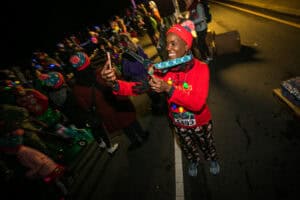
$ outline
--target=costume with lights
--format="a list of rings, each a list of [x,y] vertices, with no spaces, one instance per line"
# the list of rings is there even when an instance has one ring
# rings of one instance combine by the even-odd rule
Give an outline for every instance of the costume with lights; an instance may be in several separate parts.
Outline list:
[[[162,73],[154,72],[154,76],[156,76],[162,79],[174,87],[172,95],[168,97],[169,115],[176,126],[183,127],[193,127],[200,126],[209,122],[211,115],[206,103],[208,92],[209,84],[209,70],[207,65],[193,58],[187,62],[181,64],[168,69],[167,73]],[[139,83],[135,82],[129,82],[118,80],[119,87],[119,91],[113,91],[117,94],[122,95],[138,95],[134,89]],[[158,63],[155,67],[164,65],[164,63]],[[167,61],[172,64],[172,61]],[[184,60],[186,58],[181,58]]]
[[[201,159],[200,156],[200,149],[202,151],[206,160],[216,161],[217,156],[212,135],[212,128],[211,113],[206,103],[209,89],[209,69],[207,64],[198,60],[191,55],[191,53],[188,53],[182,57],[154,64],[152,70],[148,70],[150,75],[163,80],[172,86],[167,95],[168,112],[170,120],[179,139],[183,151],[187,159],[196,167]],[[113,93],[120,95],[136,95],[148,90],[144,83],[132,82],[128,82],[121,80],[117,80],[113,86]],[[180,25],[173,25],[166,34],[171,33],[175,34],[185,42],[189,48],[191,48],[193,39],[191,34],[187,29]],[[217,163],[217,169],[212,167],[211,169],[213,174],[219,173],[219,166]],[[191,175],[196,175],[192,171]]]

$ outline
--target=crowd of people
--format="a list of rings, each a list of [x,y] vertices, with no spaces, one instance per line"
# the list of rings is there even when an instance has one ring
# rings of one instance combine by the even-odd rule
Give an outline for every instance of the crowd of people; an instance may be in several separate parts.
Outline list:
[[[150,1],[149,5],[139,4],[136,9],[126,8],[123,16],[115,15],[109,20],[107,25],[88,27],[84,33],[72,34],[57,43],[55,51],[37,50],[32,54],[31,69],[21,69],[17,67],[0,70],[0,100],[0,125],[1,133],[0,138],[1,168],[5,167],[7,158],[14,158],[17,163],[30,170],[25,174],[29,178],[41,178],[47,182],[54,182],[64,195],[68,193],[61,180],[68,168],[68,163],[58,156],[57,150],[47,139],[47,135],[54,135],[66,141],[68,145],[81,145],[91,136],[97,143],[100,149],[105,149],[110,156],[114,155],[119,147],[119,143],[113,143],[111,139],[114,134],[119,131],[125,134],[130,142],[128,151],[136,150],[146,142],[150,133],[142,127],[136,114],[136,110],[129,96],[146,93],[151,100],[151,111],[155,114],[167,110],[172,128],[189,163],[188,173],[192,176],[197,176],[197,167],[200,161],[200,151],[202,151],[206,160],[210,160],[210,172],[217,175],[220,170],[215,146],[212,134],[212,123],[210,111],[206,103],[209,86],[209,71],[208,66],[205,62],[208,58],[203,39],[207,26],[198,30],[198,20],[193,13],[193,9],[199,10],[192,1],[199,3],[198,0],[187,0],[186,4],[191,13],[189,19],[193,22],[191,26],[185,22],[167,27],[160,15],[159,11],[154,1]],[[154,64],[139,44],[139,37],[148,34],[153,45],[157,47],[158,52],[162,60],[172,60],[171,64],[167,61]],[[192,55],[193,41],[198,45],[203,59],[201,61]],[[198,36],[197,42],[189,31],[196,28]],[[1,174],[4,178],[9,179],[9,174]],[[165,96],[167,103],[163,103]]]

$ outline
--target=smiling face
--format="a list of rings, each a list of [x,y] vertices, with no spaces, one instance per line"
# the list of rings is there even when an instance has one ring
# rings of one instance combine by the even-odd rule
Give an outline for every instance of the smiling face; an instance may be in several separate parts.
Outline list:
[[[167,42],[166,49],[168,53],[168,56],[170,60],[172,59],[179,58],[185,55],[188,50],[189,49],[187,44],[177,35],[173,33],[168,33],[167,36]]]

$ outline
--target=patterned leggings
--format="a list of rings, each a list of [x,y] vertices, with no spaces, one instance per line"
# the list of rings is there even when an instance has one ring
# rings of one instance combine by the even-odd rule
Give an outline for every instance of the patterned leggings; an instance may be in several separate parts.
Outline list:
[[[194,162],[198,162],[201,160],[200,155],[200,150],[204,155],[204,159],[207,160],[217,160],[217,156],[216,152],[215,143],[212,134],[213,127],[212,122],[211,120],[209,123],[202,126],[191,128],[174,127],[175,131],[175,133],[178,137],[181,148],[187,160]]]

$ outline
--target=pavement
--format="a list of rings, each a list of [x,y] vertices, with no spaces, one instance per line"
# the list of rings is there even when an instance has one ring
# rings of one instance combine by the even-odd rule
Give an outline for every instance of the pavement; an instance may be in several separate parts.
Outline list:
[[[252,1],[246,0],[212,0],[209,2],[214,2],[231,3],[242,4],[255,7],[262,8],[276,12],[293,16],[300,17],[300,1],[298,0],[250,0]]]

